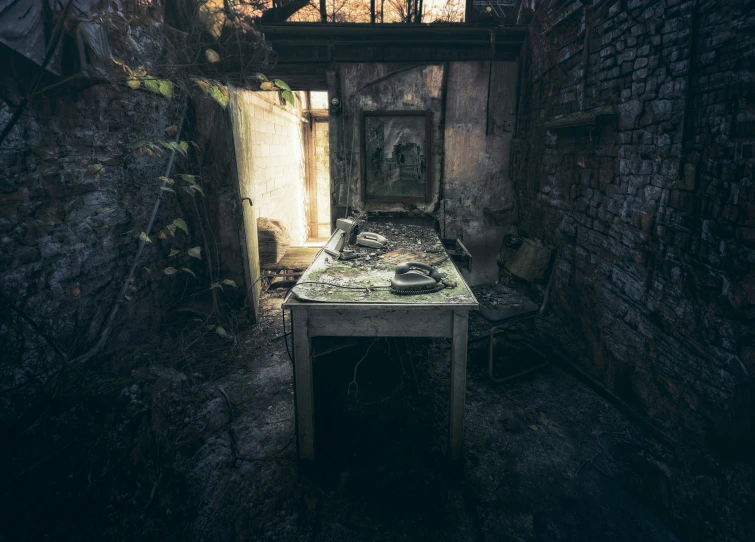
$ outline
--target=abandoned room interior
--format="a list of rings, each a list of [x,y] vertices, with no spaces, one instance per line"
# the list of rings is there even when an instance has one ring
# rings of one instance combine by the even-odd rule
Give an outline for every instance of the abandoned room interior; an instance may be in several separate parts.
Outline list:
[[[755,1],[743,0],[0,0],[0,540],[542,541],[755,541]]]

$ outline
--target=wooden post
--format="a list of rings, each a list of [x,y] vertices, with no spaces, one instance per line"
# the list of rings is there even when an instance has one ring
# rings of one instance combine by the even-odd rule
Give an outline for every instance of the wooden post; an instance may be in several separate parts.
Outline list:
[[[376,4],[375,0],[370,0],[370,22],[375,25],[376,19]]]
[[[474,12],[474,0],[466,0],[465,7],[465,18],[464,22],[468,23],[472,21]]]
[[[311,341],[308,330],[308,310],[304,308],[291,308],[292,322],[294,361],[295,403],[297,427],[297,442],[299,459],[313,461],[315,457],[314,397],[313,392],[313,379],[311,349]]]
[[[327,21],[327,15],[326,0],[320,0],[319,4],[320,18],[322,23],[328,22]]]
[[[468,311],[453,311],[453,332],[450,377],[451,382],[450,387],[451,391],[449,441],[449,456],[452,461],[460,458],[463,440],[465,394],[466,386],[467,343],[468,325]]]

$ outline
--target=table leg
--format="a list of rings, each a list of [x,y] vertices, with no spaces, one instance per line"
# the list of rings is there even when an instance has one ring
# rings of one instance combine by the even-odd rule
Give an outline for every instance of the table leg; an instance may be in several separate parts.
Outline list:
[[[293,350],[294,357],[295,402],[297,421],[297,436],[298,454],[300,460],[314,460],[315,453],[314,442],[314,407],[312,361],[311,352],[311,340],[308,333],[308,311],[304,309],[292,309]]]
[[[468,326],[468,311],[453,311],[453,330],[451,364],[451,379],[450,424],[449,455],[450,459],[455,460],[460,458],[463,440],[464,410],[466,383],[467,348]]]

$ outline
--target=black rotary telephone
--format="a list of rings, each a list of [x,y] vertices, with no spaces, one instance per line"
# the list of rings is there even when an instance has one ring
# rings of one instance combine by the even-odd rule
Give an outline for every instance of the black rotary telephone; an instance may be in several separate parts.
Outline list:
[[[446,286],[443,282],[443,278],[439,272],[432,266],[427,264],[416,262],[405,262],[398,265],[395,269],[395,274],[391,281],[391,292],[400,295],[409,295],[427,293],[439,291]]]

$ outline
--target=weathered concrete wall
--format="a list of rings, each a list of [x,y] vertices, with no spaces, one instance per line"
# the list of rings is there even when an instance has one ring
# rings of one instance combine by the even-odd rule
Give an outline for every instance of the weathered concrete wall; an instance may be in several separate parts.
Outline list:
[[[204,187],[208,212],[203,218],[207,226],[208,231],[212,232],[212,249],[218,273],[217,280],[232,279],[240,286],[244,284],[245,278],[243,251],[241,247],[244,243],[237,172],[237,165],[232,126],[229,110],[221,108],[212,98],[206,97],[194,102],[194,113],[193,136],[198,148],[196,169],[188,173],[196,173],[205,180]]]
[[[517,79],[516,63],[496,62],[492,67],[486,62],[452,62],[448,64],[417,65],[372,63],[339,65],[335,83],[329,92],[342,100],[343,112],[331,120],[330,129],[331,168],[333,183],[332,208],[344,207],[348,198],[351,209],[386,212],[410,215],[432,214],[449,236],[462,237],[475,258],[474,271],[470,279],[473,283],[495,280],[497,271],[495,259],[506,225],[505,221],[490,221],[484,213],[484,209],[500,211],[513,209],[513,200],[508,166],[509,146],[513,130]],[[399,203],[370,201],[366,203],[361,201],[359,115],[360,111],[426,111],[432,111],[432,196],[429,202]]]
[[[342,111],[336,122],[337,130],[331,130],[330,137],[331,162],[336,168],[333,191],[333,205],[346,206],[347,198],[352,209],[432,212],[438,200],[440,185],[442,146],[441,118],[443,66],[439,65],[418,65],[375,63],[361,64],[340,64],[338,74],[339,85],[336,93],[342,102]],[[409,204],[370,201],[366,204],[361,200],[360,151],[360,115],[362,111],[432,111],[431,156],[433,177],[431,181],[432,202]]]
[[[240,152],[249,153],[252,170],[248,178],[241,178],[239,182],[251,184],[247,187],[242,187],[242,192],[251,194],[258,216],[279,220],[287,228],[293,246],[302,245],[307,239],[308,231],[307,227],[303,138],[301,112],[289,105],[280,107],[277,92],[238,91],[238,98],[242,108],[244,130],[251,130],[248,140],[253,142],[248,148],[236,150]]]
[[[604,2],[588,8],[566,2],[544,3],[530,28],[526,90],[522,94],[521,154],[517,154],[516,185],[522,229],[560,247],[560,260],[555,273],[549,328],[571,351],[584,353],[581,367],[675,438],[731,456],[751,454],[755,411],[753,404],[755,364],[752,347],[755,280],[753,264],[752,111],[755,89],[752,84],[753,12],[745,13],[737,1],[667,1]],[[617,124],[588,131],[548,132],[541,124],[563,115],[598,109],[613,106],[618,113]]]
[[[486,211],[511,212],[514,207],[513,191],[509,176],[509,156],[515,118],[517,75],[517,63],[495,62],[492,69],[489,62],[454,62],[449,65],[445,134],[443,193],[444,205],[439,214],[442,229],[447,237],[460,237],[473,256],[473,270],[469,280],[473,283],[495,282],[498,270],[495,260],[508,224],[499,220],[492,220]]]

